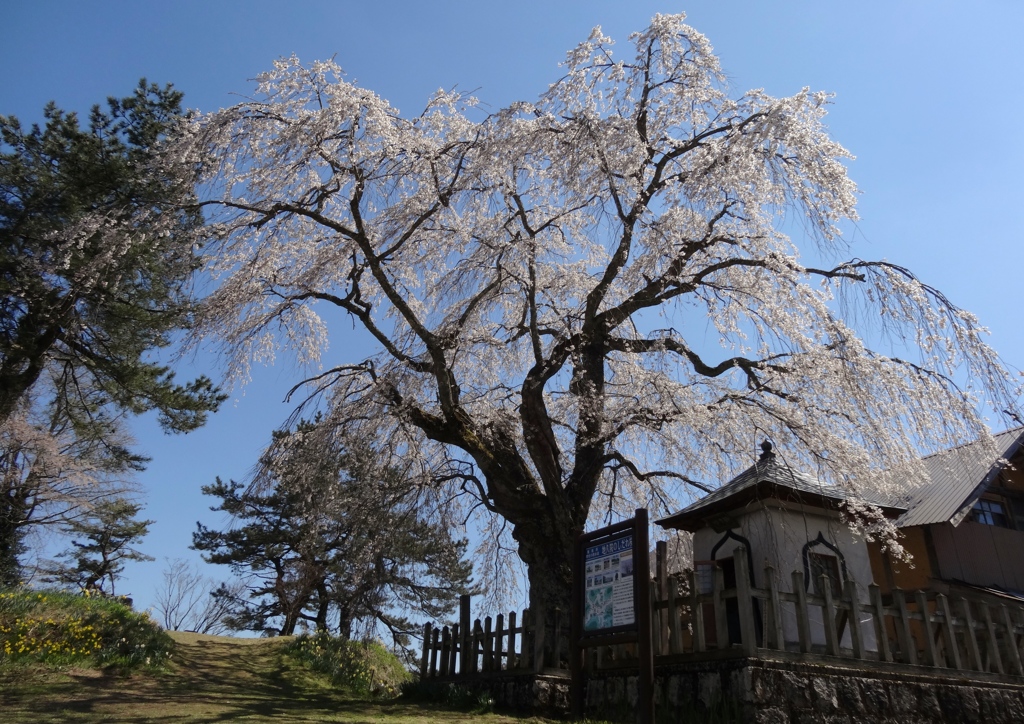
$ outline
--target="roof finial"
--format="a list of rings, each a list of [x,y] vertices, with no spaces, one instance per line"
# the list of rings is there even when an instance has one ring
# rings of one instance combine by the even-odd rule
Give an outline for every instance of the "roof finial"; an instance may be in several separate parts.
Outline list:
[[[772,443],[766,440],[761,444],[762,453],[760,456],[760,461],[768,461],[774,459],[775,455],[772,450]]]

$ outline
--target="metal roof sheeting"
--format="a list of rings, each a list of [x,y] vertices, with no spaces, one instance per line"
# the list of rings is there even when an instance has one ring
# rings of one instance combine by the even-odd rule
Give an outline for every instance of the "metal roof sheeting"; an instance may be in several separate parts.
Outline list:
[[[995,450],[979,441],[928,456],[924,460],[930,479],[912,491],[903,502],[909,510],[897,522],[898,528],[947,522],[957,525],[965,517],[976,501],[995,479],[1007,460],[1015,454],[1024,440],[1024,426],[992,436]]]
[[[1024,444],[1024,426],[993,435],[991,446],[981,440],[931,455],[923,459],[930,479],[899,500],[863,499],[869,503],[886,509],[893,515],[901,510],[907,510],[896,522],[898,528],[947,522],[957,525],[965,518],[978,498],[998,476],[999,472]],[[796,471],[778,460],[774,454],[768,454],[724,485],[683,509],[657,522],[665,527],[675,527],[687,521],[694,521],[708,513],[721,509],[726,499],[748,497],[756,486],[764,484],[839,502],[847,500],[850,496],[843,488],[828,484],[811,475]]]
[[[719,488],[678,512],[656,522],[664,527],[675,527],[718,509],[725,500],[735,497],[738,504],[745,494],[761,484],[805,494],[818,499],[825,499],[840,503],[851,497],[847,491],[840,487],[826,483],[811,475],[794,470],[771,454],[758,460],[755,464]],[[904,510],[906,506],[894,506],[881,500],[858,498],[871,504],[890,509]]]

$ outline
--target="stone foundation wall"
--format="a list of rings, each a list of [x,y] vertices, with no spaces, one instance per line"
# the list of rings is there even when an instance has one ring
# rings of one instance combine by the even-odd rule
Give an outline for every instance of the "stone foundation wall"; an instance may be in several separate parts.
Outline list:
[[[898,722],[902,724],[929,724],[933,722],[985,722],[989,724],[1024,722],[1024,685],[990,681],[974,681],[961,676],[872,675],[861,670],[777,664],[763,664],[749,667],[749,682],[743,681],[746,709],[752,716],[751,721],[775,724],[792,722],[867,723]]]
[[[656,721],[661,722],[700,720],[770,724],[931,724],[935,722],[1005,724],[1024,722],[1024,684],[1009,677],[948,675],[923,674],[913,667],[866,665],[852,667],[794,660],[728,659],[658,665],[655,680]],[[550,671],[544,675],[486,673],[469,679],[435,680],[440,687],[452,682],[476,694],[488,692],[499,708],[548,716],[568,714],[570,702],[568,673]],[[590,677],[585,689],[585,713],[588,717],[632,723],[638,696],[637,676],[609,670]]]
[[[506,674],[496,672],[478,675],[467,678],[437,679],[429,681],[439,687],[454,685],[478,695],[488,693],[498,708],[522,713],[549,716],[564,716],[570,711],[570,680],[568,672],[553,671],[547,674],[518,673]]]
[[[845,724],[918,724],[976,722],[998,724],[1024,722],[1024,684],[990,677],[979,681],[957,675],[947,676],[920,675],[908,672],[871,670],[868,666],[854,668],[786,661],[736,659],[660,666],[656,669],[655,686],[656,720],[677,721],[693,716],[705,716],[717,721],[756,722],[766,724],[812,723]],[[585,701],[587,715],[594,716],[609,712],[625,712],[624,722],[637,702],[637,677],[624,675],[593,676],[588,682]]]

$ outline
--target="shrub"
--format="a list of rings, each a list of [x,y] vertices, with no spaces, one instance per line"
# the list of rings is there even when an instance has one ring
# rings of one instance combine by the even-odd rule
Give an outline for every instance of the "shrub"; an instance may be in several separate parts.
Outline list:
[[[313,636],[303,635],[293,640],[287,647],[287,652],[313,671],[328,676],[334,685],[344,687],[354,696],[395,697],[404,682],[411,680],[412,676],[402,665],[397,656],[378,642],[361,642],[335,638],[323,632]]]
[[[83,595],[51,590],[14,589],[0,591],[0,663],[38,663],[54,666],[103,666],[124,671],[145,667],[156,668],[164,664],[169,658],[174,642],[146,614],[135,612],[120,599]]]

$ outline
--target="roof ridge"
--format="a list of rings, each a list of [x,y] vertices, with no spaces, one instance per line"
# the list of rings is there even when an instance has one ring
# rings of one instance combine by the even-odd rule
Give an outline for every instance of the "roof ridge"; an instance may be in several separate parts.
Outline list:
[[[981,442],[981,438],[977,438],[969,442],[962,443],[959,445],[943,449],[921,457],[920,460],[927,460],[936,456],[943,455],[977,444]],[[1011,433],[1019,433],[1024,432],[1024,424],[1016,427],[1011,428],[995,433],[990,433],[990,437],[994,438]]]

